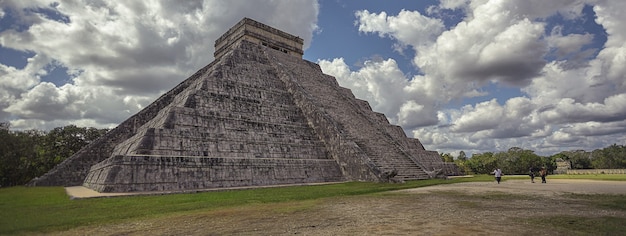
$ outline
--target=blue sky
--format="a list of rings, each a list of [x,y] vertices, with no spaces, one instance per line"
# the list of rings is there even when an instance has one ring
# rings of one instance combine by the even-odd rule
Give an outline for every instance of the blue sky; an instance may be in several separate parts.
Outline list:
[[[213,60],[213,43],[219,36],[243,17],[249,17],[305,39],[305,59],[318,63],[325,73],[335,76],[341,85],[351,89],[356,96],[368,101],[375,111],[384,113],[392,123],[403,127],[408,136],[418,138],[430,151],[475,153],[504,151],[511,147],[531,149],[542,155],[550,155],[565,150],[585,149],[589,151],[616,143],[625,145],[626,129],[626,53],[626,17],[620,10],[626,8],[626,2],[618,0],[511,0],[353,1],[346,0],[254,1],[237,0],[143,1],[120,2],[109,0],[90,1],[4,0],[0,5],[0,121],[10,121],[12,129],[49,129],[70,124],[99,127],[113,127],[146,106],[156,98]]]

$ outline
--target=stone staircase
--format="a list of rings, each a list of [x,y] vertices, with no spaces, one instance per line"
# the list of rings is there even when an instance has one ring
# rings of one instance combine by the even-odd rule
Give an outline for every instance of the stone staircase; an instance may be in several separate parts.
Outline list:
[[[116,148],[112,155],[167,155],[190,156],[215,156],[231,158],[284,158],[307,159],[325,159],[329,158],[322,144],[298,107],[294,103],[282,82],[277,78],[266,58],[252,50],[240,49],[232,52],[223,57],[223,61],[215,66],[212,73],[194,84],[191,89],[182,93],[154,119],[142,126],[134,137],[127,140]]]
[[[332,76],[324,75],[316,64],[301,60],[295,60],[268,49],[268,55],[278,70],[282,70],[287,77],[282,80],[290,80],[302,88],[301,92],[306,93],[310,99],[316,101],[320,109],[333,120],[337,122],[337,128],[342,138],[353,141],[379,171],[378,175],[396,170],[397,174],[396,179],[402,180],[425,179],[429,178],[423,167],[406,152],[407,147],[404,147],[398,142],[385,130],[390,125],[386,119],[382,120],[368,106],[364,108],[364,103],[355,98],[349,89],[341,88]]]

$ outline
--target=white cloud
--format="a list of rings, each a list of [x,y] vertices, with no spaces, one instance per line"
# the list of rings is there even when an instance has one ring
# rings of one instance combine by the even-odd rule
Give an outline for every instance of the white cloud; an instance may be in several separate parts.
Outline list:
[[[596,22],[602,25],[608,34],[606,42],[603,49],[599,54],[597,58],[602,64],[602,68],[606,74],[606,77],[610,80],[623,91],[626,89],[626,26],[622,23],[626,21],[626,16],[621,9],[625,9],[626,5],[626,2],[622,1],[606,1],[596,5],[593,8],[597,15]]]
[[[410,100],[402,104],[397,115],[398,125],[409,128],[414,127],[422,126],[430,124],[429,120],[425,123],[422,117],[423,114],[426,114],[431,111],[426,111],[424,105],[419,104],[414,101]]]
[[[451,131],[456,132],[477,132],[483,130],[490,130],[496,128],[500,122],[503,115],[503,108],[499,105],[495,99],[487,102],[480,103],[473,107],[469,105],[464,106],[461,110],[463,112],[462,116],[457,119],[451,129]]]
[[[562,130],[563,132],[577,136],[599,136],[619,134],[626,132],[626,121],[622,120],[621,121],[609,122],[600,122],[592,121],[580,123],[576,123],[569,126],[565,126]],[[615,142],[619,142],[619,140],[615,140]]]
[[[27,92],[21,95],[21,99],[4,110],[16,115],[25,118],[29,118],[47,120],[51,120],[55,117],[67,118],[71,118],[72,114],[67,113],[69,102],[77,98],[68,93],[59,93],[55,85],[47,82],[44,82],[39,84]]]
[[[33,87],[39,83],[41,77],[46,75],[48,73],[43,69],[47,64],[51,62],[50,58],[40,55],[36,55],[26,61],[29,63],[22,69],[17,69],[17,68],[0,64],[0,108],[6,108],[19,99],[21,94],[25,91]],[[11,117],[11,113],[0,109],[0,120],[6,121]]]
[[[571,34],[563,36],[561,32],[562,27],[554,27],[552,34],[546,40],[550,46],[556,49],[556,53],[560,58],[564,57],[569,54],[575,53],[580,51],[583,46],[591,43],[593,39],[593,35],[588,33],[586,34]]]
[[[534,0],[522,1],[442,0],[439,5],[428,9],[428,16],[413,10],[403,10],[394,15],[384,12],[356,11],[356,27],[359,32],[392,39],[395,49],[412,58],[417,73],[403,73],[394,59],[374,59],[366,61],[359,69],[352,71],[343,58],[317,61],[325,73],[335,76],[341,85],[351,89],[357,97],[368,101],[374,110],[382,113],[420,139],[428,149],[449,152],[463,150],[470,153],[508,149],[513,146],[536,149],[541,155],[581,147],[599,148],[625,139],[626,101],[626,20],[626,1],[582,0]],[[0,43],[2,47],[31,52],[31,56],[22,69],[0,64],[0,119],[11,119],[14,128],[51,128],[71,123],[102,127],[112,126],[143,108],[161,94],[212,60],[213,41],[245,15],[301,37],[309,45],[316,27],[319,4],[315,1],[220,1],[214,0],[174,2],[164,1],[63,1],[57,4],[52,1],[28,1],[6,0],[0,2],[0,18],[12,17],[17,20],[11,27],[0,30]],[[559,24],[546,23],[559,14],[566,22],[582,18],[585,4],[593,5],[597,23],[604,28],[607,40],[600,48],[586,48],[601,36],[595,32],[569,33]],[[68,69],[71,83],[59,86],[41,80],[49,73],[50,64]],[[466,13],[458,24],[445,29],[443,18],[452,10]],[[519,89],[519,93],[508,97],[492,93],[486,86]],[[472,97],[476,102],[458,108],[454,104]],[[58,13],[59,18],[50,17],[37,8]]]
[[[606,122],[621,121],[626,117],[626,94],[620,94],[606,98],[603,103],[586,103],[584,104],[575,102],[575,100],[570,98],[564,98],[557,102],[553,108],[542,112],[541,114],[546,121],[552,123],[576,123],[590,121]]]
[[[467,14],[464,20],[447,30],[434,30],[435,34],[418,37],[411,34],[414,29],[393,28],[393,21],[409,22],[419,16],[433,22],[438,20],[422,16],[417,12],[404,11],[396,16],[365,11],[357,13],[357,26],[361,32],[373,33],[381,37],[388,37],[412,48],[415,52],[414,63],[423,74],[413,77],[403,91],[405,98],[421,96],[422,100],[437,104],[436,109],[423,109],[422,103],[401,103],[394,109],[398,111],[392,120],[402,125],[406,123],[406,118],[429,112],[439,120],[437,127],[423,124],[411,131],[428,147],[444,152],[463,150],[474,152],[481,152],[493,150],[505,150],[514,146],[536,149],[541,154],[549,154],[570,148],[590,147],[599,148],[612,143],[614,139],[623,140],[626,115],[626,28],[623,23],[626,19],[620,11],[626,7],[626,3],[619,1],[490,1],[476,0],[472,1],[442,1],[438,6],[427,8],[430,15],[439,15],[443,9],[453,10],[462,9]],[[597,17],[595,21],[603,26],[607,34],[607,41],[602,49],[585,49],[597,36],[592,32],[563,34],[562,26],[558,25],[545,34],[546,19],[558,15],[573,21],[583,16],[584,4],[592,4]],[[466,105],[459,109],[440,109],[450,102],[463,98],[486,96],[483,86],[513,86],[525,93],[525,97],[505,97],[502,104],[495,99],[473,105]],[[349,72],[346,65],[342,71],[343,76],[352,73],[358,81],[358,72]],[[354,86],[352,91],[359,95],[361,87]]]
[[[379,112],[384,113],[392,122],[402,124],[405,129],[420,126],[437,124],[436,107],[434,100],[421,96],[417,96],[411,90],[415,83],[420,83],[415,80],[409,81],[406,77],[400,70],[394,59],[390,59],[382,61],[374,61],[370,60],[365,62],[363,67],[356,71],[352,72],[342,58],[330,60],[323,60],[318,61],[323,73],[335,76],[340,86],[351,89],[355,96],[368,101],[373,110]]]
[[[441,0],[439,6],[440,7],[443,9],[452,9],[450,10],[465,8],[468,4],[471,1],[467,0]]]
[[[443,23],[440,19],[435,19],[424,16],[419,11],[413,11],[401,10],[397,16],[388,16],[384,11],[378,14],[364,10],[355,12],[359,23],[358,28],[360,32],[371,33],[377,32],[382,37],[389,36],[396,39],[404,45],[409,45],[416,46],[426,44],[431,44],[437,36],[443,31],[444,27]]]
[[[306,48],[310,44],[313,32],[317,28],[318,2],[313,0],[295,1],[236,1],[198,0],[178,2],[170,1],[64,1],[60,2],[7,0],[0,2],[3,16],[11,12],[15,22],[12,28],[0,30],[0,45],[5,48],[33,52],[35,56],[29,59],[24,70],[0,64],[0,95],[3,99],[0,103],[0,120],[12,119],[12,128],[52,128],[59,125],[78,122],[99,127],[106,127],[122,121],[150,103],[158,96],[213,60],[214,42],[220,35],[244,17],[249,17],[303,38]],[[59,85],[40,81],[52,63],[68,69],[71,84]],[[56,18],[49,14],[55,12]]]

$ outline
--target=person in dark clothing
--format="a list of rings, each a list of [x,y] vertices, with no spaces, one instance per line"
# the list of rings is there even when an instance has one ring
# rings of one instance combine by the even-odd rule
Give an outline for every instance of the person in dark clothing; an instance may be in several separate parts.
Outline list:
[[[534,172],[534,168],[531,167],[529,170],[529,175],[531,179],[531,183],[534,183],[535,174]]]
[[[542,181],[542,183],[546,183],[547,170],[544,166],[540,171],[539,173],[541,177]]]

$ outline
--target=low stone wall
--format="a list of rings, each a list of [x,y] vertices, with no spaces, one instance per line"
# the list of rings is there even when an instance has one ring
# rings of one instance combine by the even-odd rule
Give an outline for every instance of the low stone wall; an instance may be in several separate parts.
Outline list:
[[[157,191],[171,191],[228,187],[253,186],[263,186],[302,183],[337,182],[345,180],[335,160],[318,159],[312,160],[300,159],[238,158],[193,157],[185,156],[138,156],[115,156],[93,166],[84,182],[83,186],[101,192],[134,192]]]
[[[626,174],[626,169],[571,169],[566,171],[566,174],[575,175],[597,174]]]

